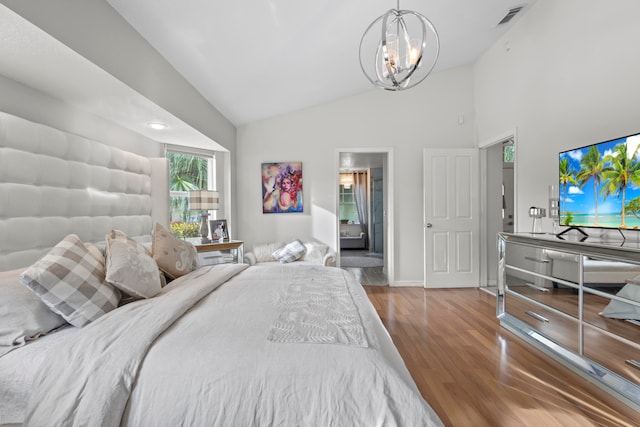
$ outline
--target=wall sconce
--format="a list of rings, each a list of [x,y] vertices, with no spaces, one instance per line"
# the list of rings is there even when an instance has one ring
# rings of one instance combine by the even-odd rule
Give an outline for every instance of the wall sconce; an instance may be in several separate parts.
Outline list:
[[[211,241],[208,237],[209,233],[208,216],[208,210],[217,210],[219,206],[219,195],[218,191],[202,190],[189,191],[189,210],[197,211],[201,211],[201,218],[202,222],[200,232],[202,238],[201,243],[210,243]]]

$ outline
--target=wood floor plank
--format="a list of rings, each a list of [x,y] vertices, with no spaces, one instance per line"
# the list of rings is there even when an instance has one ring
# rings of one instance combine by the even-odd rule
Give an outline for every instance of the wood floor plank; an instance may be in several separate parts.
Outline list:
[[[595,386],[500,326],[495,314],[495,297],[479,289],[448,289],[394,288],[379,286],[366,286],[367,293],[399,350],[421,393],[447,426],[582,426],[640,426],[640,414],[607,394]]]

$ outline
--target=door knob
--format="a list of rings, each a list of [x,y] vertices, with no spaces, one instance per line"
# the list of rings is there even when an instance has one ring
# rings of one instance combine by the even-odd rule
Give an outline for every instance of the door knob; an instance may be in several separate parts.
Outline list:
[[[427,223],[426,226],[428,228],[432,228],[433,225],[431,223]]]

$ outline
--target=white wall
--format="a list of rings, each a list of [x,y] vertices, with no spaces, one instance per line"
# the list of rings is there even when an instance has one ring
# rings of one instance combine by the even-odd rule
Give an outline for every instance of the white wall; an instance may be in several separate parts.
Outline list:
[[[192,86],[139,34],[104,0],[1,0],[3,4],[48,33],[130,87],[232,152],[234,151],[236,138],[234,126]]]
[[[558,152],[640,131],[640,26],[638,22],[640,3],[636,0],[539,0],[502,39],[481,57],[475,65],[475,104],[478,142],[493,140],[512,129],[517,129],[517,200],[518,231],[528,231],[532,225],[527,213],[530,206],[548,207],[547,190],[549,184],[557,183],[558,169]],[[546,219],[544,225],[547,231],[551,231],[551,221]]]
[[[395,281],[397,285],[423,285],[423,265],[422,150],[426,147],[474,147],[473,75],[471,67],[462,67],[432,75],[412,90],[395,93],[373,89],[368,93],[272,119],[243,126],[237,129],[237,192],[238,214],[237,235],[246,241],[248,250],[255,243],[298,238],[312,238],[326,243],[335,248],[337,244],[336,203],[337,179],[336,148],[393,147],[394,152],[395,232]],[[303,161],[304,214],[262,214],[261,201],[261,162]],[[466,118],[463,125],[457,124],[460,116]]]
[[[59,129],[114,146],[124,150],[148,157],[163,157],[164,153],[159,143],[129,130],[116,125],[101,118],[87,113],[73,106],[42,92],[33,89],[13,80],[0,75],[0,111],[4,112]]]

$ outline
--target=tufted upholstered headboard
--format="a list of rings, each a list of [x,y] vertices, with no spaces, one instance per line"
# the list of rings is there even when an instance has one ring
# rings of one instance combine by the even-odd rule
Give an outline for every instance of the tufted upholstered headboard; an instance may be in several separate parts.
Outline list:
[[[85,242],[103,242],[108,231],[115,227],[132,236],[150,236],[153,224],[152,213],[152,159],[8,114],[0,112],[0,271],[28,266],[42,256],[68,234],[75,233]]]

